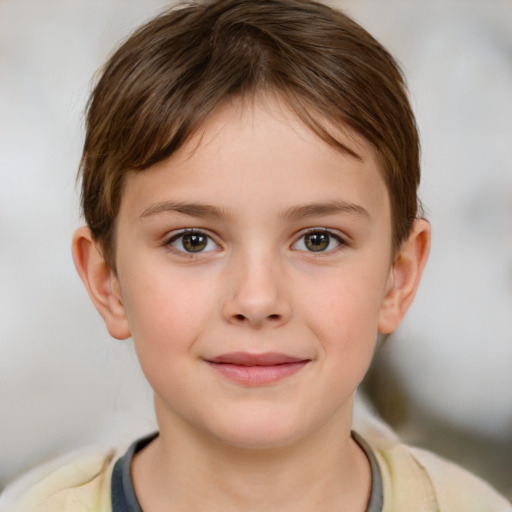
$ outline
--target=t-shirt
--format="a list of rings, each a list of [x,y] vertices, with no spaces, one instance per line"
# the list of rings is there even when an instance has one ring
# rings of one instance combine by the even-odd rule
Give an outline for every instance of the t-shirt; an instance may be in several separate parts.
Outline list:
[[[135,493],[130,470],[132,460],[134,455],[152,441],[159,434],[153,434],[134,442],[122,457],[118,459],[114,466],[112,475],[111,486],[112,512],[143,512],[140,506]],[[353,431],[352,436],[365,453],[370,463],[371,468],[372,482],[369,501],[366,512],[382,512],[383,495],[382,494],[382,481],[376,460],[370,448],[364,439]]]
[[[396,512],[512,512],[512,504],[500,495],[485,482],[456,465],[426,451],[404,445],[393,435],[383,431],[369,429],[353,436],[367,454],[372,463],[372,496],[367,511]],[[117,500],[125,498],[124,506],[138,506],[129,473],[129,463],[136,450],[141,448],[147,438],[123,448],[84,453],[65,461],[59,460],[48,464],[11,485],[0,498],[0,512],[133,512],[128,509],[112,510],[112,499],[115,507],[121,506]],[[379,494],[383,500],[379,504]],[[121,487],[117,479],[121,478]]]

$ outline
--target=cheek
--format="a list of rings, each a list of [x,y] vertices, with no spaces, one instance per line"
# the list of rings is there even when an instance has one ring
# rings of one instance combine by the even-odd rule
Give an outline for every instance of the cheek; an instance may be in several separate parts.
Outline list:
[[[164,396],[180,391],[172,400],[180,401],[181,386],[191,372],[195,362],[194,353],[198,341],[208,329],[212,316],[212,309],[217,302],[213,299],[213,291],[207,287],[203,286],[198,276],[183,279],[183,275],[154,267],[152,272],[130,280],[124,291],[126,311],[132,332],[134,345],[141,368],[151,386],[157,394]]]
[[[347,284],[343,289],[331,289],[324,301],[319,301],[318,308],[319,313],[312,329],[316,330],[315,334],[321,342],[321,355],[324,359],[324,367],[326,377],[330,383],[326,388],[327,393],[334,404],[341,398],[345,399],[356,390],[363,379],[370,365],[373,355],[377,338],[377,308],[375,302],[368,300],[368,296],[351,287]]]
[[[368,358],[368,354],[371,356],[376,338],[380,306],[382,301],[382,278],[378,273],[350,272],[341,271],[322,279],[315,279],[315,287],[308,294],[304,294],[305,299],[300,307],[305,311],[304,316],[311,329],[322,343],[323,350],[342,354],[344,358]]]
[[[166,351],[173,351],[180,347],[191,346],[197,338],[212,314],[212,309],[216,303],[214,299],[215,292],[200,275],[189,272],[173,272],[167,268],[153,267],[152,272],[147,272],[130,280],[129,284],[123,292],[128,319],[136,347],[147,347],[153,350]]]

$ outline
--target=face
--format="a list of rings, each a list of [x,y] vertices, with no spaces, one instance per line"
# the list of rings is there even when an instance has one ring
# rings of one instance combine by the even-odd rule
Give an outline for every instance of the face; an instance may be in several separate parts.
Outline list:
[[[346,136],[342,141],[359,155],[360,159],[334,149],[319,139],[280,104],[268,103],[242,108],[234,103],[221,109],[208,123],[202,132],[169,159],[145,171],[128,175],[117,222],[115,290],[120,299],[143,371],[155,392],[159,423],[189,430],[236,446],[253,447],[283,446],[301,440],[324,427],[350,425],[352,396],[370,362],[391,274],[391,225],[388,195],[376,165],[372,148],[362,140]]]

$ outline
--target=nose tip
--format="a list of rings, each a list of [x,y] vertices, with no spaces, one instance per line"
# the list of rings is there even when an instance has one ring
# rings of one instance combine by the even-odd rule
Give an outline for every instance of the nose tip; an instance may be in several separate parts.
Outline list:
[[[275,267],[269,267],[255,266],[251,267],[245,266],[244,271],[232,276],[231,288],[232,292],[229,298],[225,300],[222,308],[225,319],[229,322],[240,326],[245,325],[257,328],[265,326],[277,327],[287,322],[291,314],[291,308],[283,289],[282,276],[278,275]]]
[[[236,323],[242,324],[247,323],[255,325],[260,325],[267,321],[270,323],[280,323],[284,317],[282,315],[275,313],[269,315],[265,317],[259,317],[254,314],[247,316],[239,313],[232,316],[234,317],[231,319]]]
[[[262,304],[243,307],[243,312],[240,312],[243,306],[235,299],[226,303],[224,309],[224,317],[231,323],[239,325],[247,325],[255,328],[259,328],[266,325],[276,327],[287,322],[289,315],[284,304],[279,305],[280,312],[268,313],[264,310],[268,309]],[[273,307],[275,312],[278,307]]]

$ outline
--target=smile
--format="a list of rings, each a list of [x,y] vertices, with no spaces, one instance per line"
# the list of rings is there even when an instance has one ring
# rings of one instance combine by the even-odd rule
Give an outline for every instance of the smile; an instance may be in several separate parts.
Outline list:
[[[237,383],[247,386],[260,386],[273,383],[295,374],[307,365],[311,361],[308,359],[302,359],[282,354],[276,353],[252,354],[237,352],[222,355],[206,361],[210,366],[224,377]]]

